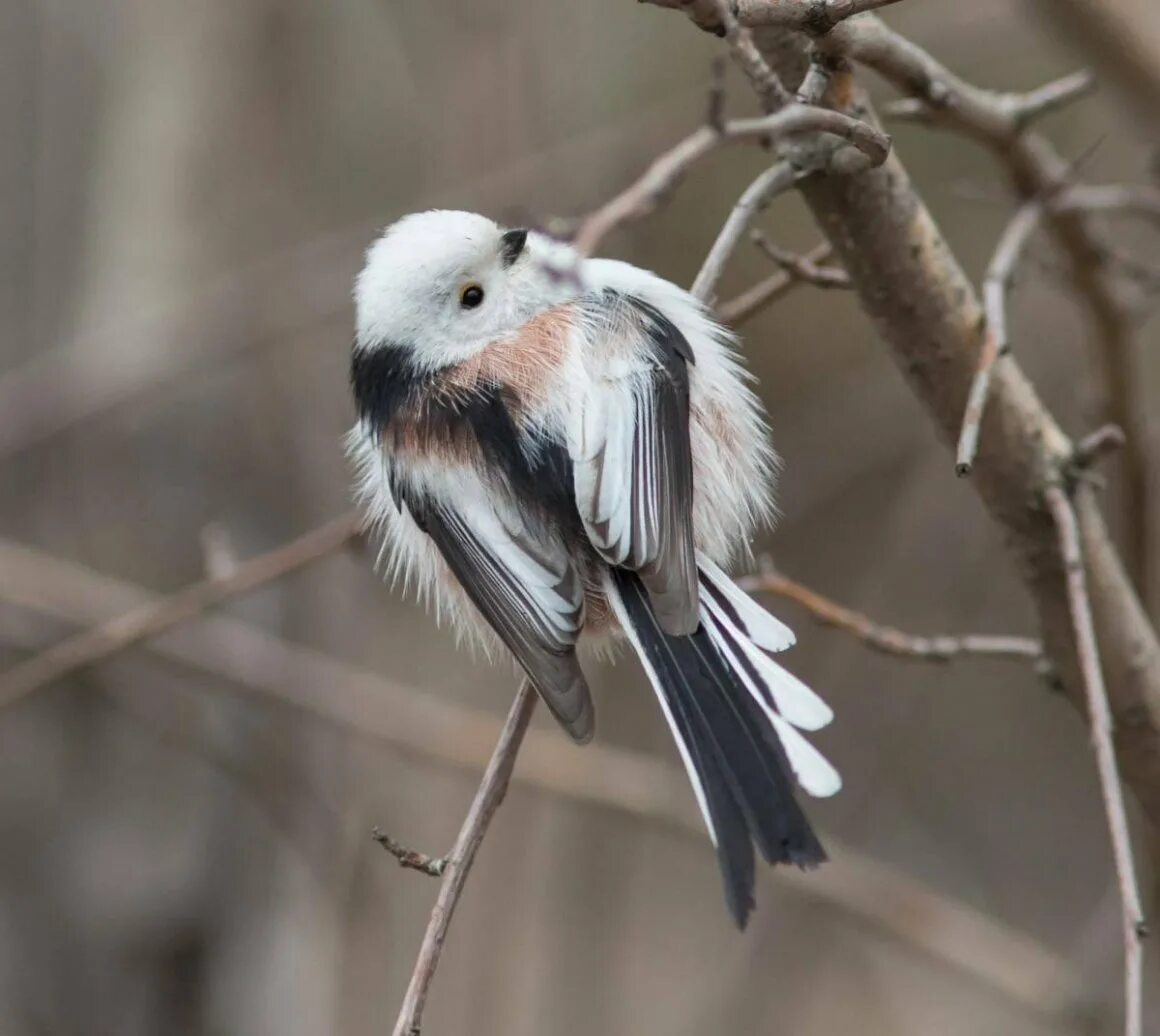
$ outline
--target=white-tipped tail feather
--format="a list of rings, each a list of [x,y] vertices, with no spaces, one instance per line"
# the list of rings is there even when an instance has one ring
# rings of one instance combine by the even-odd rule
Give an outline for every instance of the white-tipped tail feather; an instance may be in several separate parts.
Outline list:
[[[808,868],[826,857],[793,794],[795,783],[814,796],[832,796],[842,785],[837,771],[797,729],[815,730],[829,722],[833,714],[813,691],[764,654],[792,644],[791,632],[742,593],[718,567],[699,558],[700,627],[691,635],[673,636],[663,630],[640,578],[622,568],[610,572],[606,591],[613,608],[646,671],[680,751],[716,851],[725,883],[727,901],[738,923],[743,925],[753,902],[753,842],[769,862],[791,862]]]

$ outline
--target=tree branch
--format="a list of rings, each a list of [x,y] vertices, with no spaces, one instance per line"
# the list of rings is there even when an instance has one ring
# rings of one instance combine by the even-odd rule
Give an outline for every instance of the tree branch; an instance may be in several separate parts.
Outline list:
[[[732,7],[741,23],[750,27],[789,29],[815,35],[826,34],[842,21],[855,15],[889,6],[899,0],[733,0]],[[719,35],[724,35],[720,0],[644,0],[654,6],[685,11],[698,26]]]
[[[505,797],[518,752],[537,700],[530,683],[524,680],[517,692],[495,748],[454,845],[442,868],[442,882],[394,1031],[394,1036],[419,1036],[422,1016],[428,992],[440,959],[443,944],[467,877],[492,818]]]
[[[737,326],[802,285],[811,282],[799,276],[795,270],[787,267],[755,284],[727,302],[717,306],[717,315],[725,323]],[[820,269],[831,269],[836,274],[845,272],[832,268],[824,268],[819,265],[829,258],[833,251],[829,242],[822,242],[800,258],[802,263]]]
[[[159,656],[284,708],[292,708],[379,748],[393,748],[435,764],[478,773],[490,758],[499,730],[494,717],[357,667],[304,645],[295,644],[233,618],[202,615],[148,645]],[[804,895],[865,920],[952,967],[970,975],[1030,1010],[1065,1016],[1073,1009],[1081,982],[1068,963],[1028,936],[871,858],[827,832],[823,835],[832,857],[827,867],[808,873],[780,867],[772,879]],[[662,824],[703,841],[704,830],[683,775],[661,760],[603,743],[593,743],[580,752],[563,752],[556,730],[528,730],[513,779],[538,792],[626,814],[643,822]],[[71,625],[90,626],[157,600],[147,591],[76,564],[0,539],[0,598],[12,606]]]
[[[829,133],[846,140],[874,162],[881,162],[889,152],[890,138],[877,129],[837,112],[794,103],[764,118],[727,120],[722,127],[702,126],[654,161],[640,178],[618,195],[582,220],[572,241],[581,254],[590,255],[607,234],[624,224],[648,216],[665,200],[692,166],[726,142],[773,140],[810,133]]]
[[[768,240],[760,230],[753,230],[750,234],[751,241],[774,263],[793,276],[794,280],[823,288],[849,290],[852,286],[847,274],[839,268],[820,265],[812,256],[802,256],[784,249]],[[831,251],[826,247],[826,256]]]
[[[957,439],[986,324],[978,298],[898,159],[896,155],[858,177],[814,176],[803,181],[799,189],[853,281],[865,311],[944,437],[952,443]],[[1054,524],[1042,502],[1042,492],[1072,452],[1069,442],[1014,361],[994,369],[972,482],[1018,560],[1018,568],[1038,613],[1045,646],[1073,700],[1083,704],[1082,682]],[[1121,769],[1150,818],[1160,825],[1160,645],[1116,553],[1097,509],[1086,494],[1076,502],[1090,575],[1089,593],[1101,644],[1111,707],[1120,725],[1117,748]],[[956,99],[947,111],[1000,136],[1024,197],[1050,197],[1050,187],[1067,181],[1068,164],[1045,157],[1035,134],[1019,134],[1005,111],[991,103],[990,96],[959,83],[919,49],[889,31],[871,15],[839,26],[819,42],[873,66],[914,95]],[[783,33],[758,33],[755,38],[771,66],[788,83],[804,72],[807,62],[802,40]],[[829,103],[859,118],[874,118],[868,99],[849,70],[840,69],[832,76]],[[1090,242],[1085,226],[1072,215],[1076,242]]]
[[[960,477],[970,474],[977,449],[979,433],[994,364],[1011,351],[1006,311],[1006,298],[1013,280],[1016,266],[1026,245],[1039,222],[1042,208],[1038,201],[1031,201],[1024,204],[1016,213],[1001,236],[987,270],[983,284],[983,302],[988,331],[980,348],[978,365],[968,396],[958,440],[955,472]]]
[[[987,147],[1006,168],[1016,192],[1024,200],[1051,197],[1067,185],[1073,170],[1045,137],[1026,129],[1033,118],[1086,93],[1086,82],[1079,73],[1025,95],[984,90],[962,80],[917,45],[894,32],[874,16],[839,25],[817,45],[870,67],[914,100],[928,122],[966,135]],[[1152,570],[1150,531],[1156,522],[1150,488],[1145,424],[1137,397],[1137,378],[1130,318],[1102,272],[1104,250],[1080,209],[1056,204],[1044,213],[1044,225],[1067,259],[1071,279],[1094,330],[1093,354],[1100,369],[1102,421],[1123,427],[1127,440],[1120,463],[1124,476],[1122,507],[1127,568],[1147,601]]]
[[[978,635],[951,635],[917,636],[877,623],[865,615],[842,606],[782,574],[772,571],[765,571],[739,579],[737,584],[749,592],[770,593],[790,600],[806,609],[819,622],[851,634],[872,648],[885,654],[935,662],[946,662],[964,655],[980,655],[1034,662],[1043,662],[1043,646],[1034,639],[1012,636]]]
[[[6,707],[50,683],[111,656],[241,594],[247,593],[334,552],[352,540],[361,529],[362,519],[351,512],[259,556],[238,564],[226,575],[207,579],[71,636],[0,674],[0,708]]]
[[[693,282],[690,291],[695,297],[712,306],[716,289],[725,266],[752,219],[770,203],[775,196],[791,188],[801,176],[801,172],[787,161],[780,161],[761,173],[745,190],[728,216]]]
[[[756,46],[748,29],[741,26],[731,9],[730,0],[715,0],[715,15],[721,27],[721,32],[729,47],[735,63],[743,71],[757,95],[763,111],[769,114],[792,102],[793,98],[767,63]]]
[[[372,838],[387,852],[395,857],[401,867],[415,870],[432,877],[441,877],[446,869],[448,857],[433,857],[420,851],[409,848],[397,842],[375,827],[372,831]]]
[[[1104,682],[1085,574],[1077,517],[1064,490],[1058,486],[1049,486],[1044,496],[1057,527],[1061,555],[1065,566],[1068,598],[1088,711],[1092,742],[1094,747],[1120,893],[1125,962],[1125,1036],[1139,1036],[1142,1032],[1142,939],[1147,933],[1133,862],[1128,823],[1113,744],[1113,721]],[[1083,486],[1077,486],[1077,493],[1089,492]]]

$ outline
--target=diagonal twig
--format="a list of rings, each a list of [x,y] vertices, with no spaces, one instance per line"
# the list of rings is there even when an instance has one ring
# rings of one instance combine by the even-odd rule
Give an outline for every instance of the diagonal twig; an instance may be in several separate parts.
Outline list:
[[[1041,216],[1043,206],[1037,201],[1029,201],[1018,210],[1000,237],[983,282],[983,302],[986,319],[986,332],[980,349],[977,369],[969,391],[958,442],[955,469],[957,475],[962,477],[971,473],[977,450],[980,428],[995,362],[1010,352],[1010,340],[1007,322],[1006,301],[1018,261]]]
[[[910,111],[929,123],[967,136],[987,147],[1005,167],[1017,195],[1024,200],[1051,197],[1065,187],[1075,170],[1046,137],[1029,128],[1035,117],[1087,93],[1087,77],[1077,73],[1025,95],[986,90],[963,80],[921,47],[892,30],[874,15],[839,25],[816,45],[873,69],[907,95]],[[1063,192],[1068,198],[1087,197],[1089,205],[1068,204],[1062,196],[1043,213],[1044,227],[1067,260],[1071,281],[1093,327],[1094,356],[1100,367],[1101,420],[1121,426],[1128,438],[1119,464],[1123,473],[1121,508],[1126,535],[1124,551],[1126,565],[1141,596],[1148,600],[1153,569],[1151,532],[1156,523],[1146,425],[1139,397],[1140,387],[1130,314],[1118,297],[1103,268],[1103,248],[1088,216],[1099,196],[1115,210],[1129,197],[1135,204],[1128,207],[1142,215],[1160,214],[1160,195],[1152,189],[1072,187]],[[743,10],[737,15],[742,24],[749,24]]]
[[[354,512],[350,512],[272,550],[237,565],[226,575],[207,579],[69,637],[0,674],[0,708],[8,706],[49,683],[107,658],[224,602],[284,576],[341,548],[358,534],[363,522]]]
[[[1089,717],[1091,736],[1095,754],[1120,893],[1125,962],[1125,1036],[1140,1036],[1142,1029],[1142,939],[1147,933],[1133,862],[1128,824],[1113,742],[1113,720],[1106,692],[1088,591],[1077,517],[1071,501],[1062,487],[1054,484],[1045,491],[1046,502],[1056,525],[1065,573],[1069,605]],[[1078,485],[1076,492],[1088,491]]]
[[[634,183],[581,221],[572,242],[581,254],[590,255],[607,234],[622,225],[649,215],[665,200],[692,166],[725,143],[785,138],[811,133],[832,134],[847,141],[864,154],[870,162],[883,162],[890,149],[890,138],[868,124],[837,112],[794,103],[761,118],[728,120],[720,128],[704,125],[656,159]]]
[[[759,100],[762,110],[767,113],[774,112],[792,102],[794,98],[786,89],[779,78],[769,66],[757,47],[749,30],[741,25],[731,9],[730,0],[715,0],[717,19],[734,60],[750,82]]]
[[[946,662],[963,655],[980,655],[1034,662],[1043,660],[1043,646],[1034,639],[1015,636],[993,635],[950,635],[916,636],[876,622],[864,614],[842,606],[805,586],[775,571],[763,572],[736,580],[740,587],[751,592],[776,594],[802,606],[818,621],[851,634],[872,648],[886,654],[934,662]]]
[[[467,877],[491,820],[506,795],[518,751],[536,703],[536,694],[526,679],[517,691],[498,741],[453,847],[443,863],[441,885],[394,1031],[394,1036],[418,1036],[428,992],[440,959],[443,944]]]
[[[448,857],[435,857],[403,845],[381,831],[377,827],[372,830],[372,837],[382,848],[396,859],[401,867],[415,870],[432,877],[441,877],[446,869]]]
[[[841,289],[848,289],[852,286],[848,273],[840,268],[822,265],[810,255],[803,256],[783,248],[768,240],[762,232],[756,229],[750,232],[750,240],[774,263],[793,276],[795,280],[822,288]]]
[[[900,0],[731,0],[730,9],[742,24],[752,27],[772,27],[795,30],[815,35],[824,35],[844,20],[861,13],[873,11],[896,3]],[[720,0],[645,0],[655,6],[683,10],[701,28],[719,35],[724,35]]]
[[[493,716],[359,668],[310,647],[293,643],[226,615],[201,615],[148,646],[157,656],[210,677],[212,686],[228,685],[304,715],[380,750],[398,750],[438,766],[478,773],[486,766],[500,730]],[[1032,938],[871,858],[827,833],[832,859],[825,869],[808,873],[782,867],[775,876],[782,885],[866,921],[1034,1011],[1060,1016],[1070,1009],[1079,983],[1069,964]],[[530,728],[521,747],[520,766],[512,778],[538,793],[612,810],[648,824],[660,824],[703,840],[703,823],[692,804],[686,777],[658,759],[601,742],[580,752],[561,753],[558,733]],[[93,625],[148,601],[152,596],[141,588],[0,538],[1,618],[17,611],[76,626]]]
[[[810,282],[802,278],[791,268],[784,269],[765,278],[728,301],[717,306],[718,317],[725,323],[735,326],[747,320],[802,285]],[[832,246],[827,242],[822,242],[801,257],[802,263],[818,269],[825,269],[819,265],[829,259],[833,252]]]
[[[710,304],[726,263],[752,219],[769,204],[774,197],[792,187],[800,177],[800,171],[787,161],[779,161],[764,171],[748,186],[730,212],[692,284],[690,291],[696,298]]]

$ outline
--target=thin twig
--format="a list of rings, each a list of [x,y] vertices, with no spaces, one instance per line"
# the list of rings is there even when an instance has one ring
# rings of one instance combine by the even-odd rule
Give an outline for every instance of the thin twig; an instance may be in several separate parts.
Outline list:
[[[1038,119],[1093,93],[1097,86],[1097,80],[1090,70],[1081,69],[1023,94],[1001,95],[1008,98],[1014,122],[1018,128],[1025,128]]]
[[[1075,445],[1071,460],[1072,468],[1081,469],[1090,467],[1103,457],[1124,448],[1126,440],[1123,430],[1114,425],[1105,425],[1088,434]]]
[[[477,852],[492,818],[505,797],[519,749],[536,703],[536,695],[528,681],[524,681],[517,692],[496,746],[454,845],[442,868],[442,882],[394,1031],[394,1036],[419,1036],[424,1007],[453,915]]]
[[[1143,950],[1141,941],[1147,933],[1134,867],[1128,823],[1113,742],[1113,720],[1104,682],[1087,585],[1077,517],[1068,496],[1060,486],[1049,486],[1044,495],[1057,528],[1077,651],[1089,714],[1089,722],[1120,891],[1125,961],[1125,1036],[1140,1036],[1142,1029],[1142,980]],[[1088,491],[1078,485],[1076,492]]]
[[[778,572],[766,571],[739,579],[737,584],[750,592],[771,593],[789,599],[803,607],[821,623],[850,633],[874,649],[890,655],[935,662],[945,662],[963,655],[983,655],[1035,662],[1043,657],[1042,645],[1035,639],[1013,636],[979,635],[953,635],[917,636],[877,623],[865,615],[842,606]]]
[[[984,278],[982,293],[987,325],[980,351],[977,370],[969,392],[958,442],[955,470],[959,477],[967,476],[972,469],[976,454],[980,429],[993,369],[997,360],[1011,352],[1006,310],[1006,298],[1020,257],[1040,218],[1042,207],[1036,200],[1023,204],[1010,221],[1000,238]]]
[[[247,593],[338,550],[358,534],[363,522],[357,514],[350,512],[268,552],[236,565],[229,574],[192,584],[175,593],[69,637],[0,674],[0,708],[6,707],[44,686],[80,669],[90,666],[241,594]]]
[[[1027,92],[1021,93],[982,92],[987,96],[992,115],[1004,122],[1008,131],[1017,132],[1024,130],[1041,117],[1058,110],[1093,92],[1098,84],[1089,70],[1080,70]],[[953,93],[941,93],[937,88],[921,97],[910,97],[891,102],[884,108],[889,118],[924,124],[935,124],[946,118],[939,113],[953,102]]]
[[[868,124],[834,111],[795,104],[790,104],[776,113],[759,118],[728,120],[720,130],[702,126],[655,160],[633,184],[581,221],[572,243],[581,254],[591,255],[606,235],[623,224],[645,217],[664,201],[692,166],[724,143],[783,138],[809,133],[829,133],[845,139],[875,163],[884,160],[889,151],[890,138]]]
[[[825,34],[841,22],[855,15],[888,6],[900,0],[733,0],[731,7],[740,23],[749,27],[773,27],[796,30],[816,35]],[[655,6],[683,10],[702,29],[723,35],[720,0],[645,0]]]
[[[1130,314],[1118,297],[1103,268],[1103,249],[1087,217],[1094,211],[1123,210],[1160,218],[1160,192],[1148,187],[1068,187],[1075,170],[1043,135],[1027,129],[1034,117],[1086,92],[1086,78],[1077,74],[1024,95],[985,90],[963,80],[918,45],[889,29],[881,20],[872,16],[840,25],[816,45],[872,68],[908,96],[909,111],[930,123],[968,136],[990,149],[1006,168],[1021,199],[1052,198],[1043,215],[1045,227],[1068,260],[1071,281],[1093,324],[1096,362],[1100,365],[1101,419],[1124,428],[1127,440],[1121,461],[1123,476],[1121,506],[1125,535],[1124,562],[1143,599],[1149,600],[1153,572],[1151,530],[1156,525],[1145,419],[1139,400],[1140,387]]]
[[[731,10],[730,0],[716,0],[716,13],[734,61],[747,77],[757,95],[763,111],[767,113],[775,112],[793,101],[793,97],[786,89],[778,77],[769,66],[755,44],[749,30],[741,26]]]
[[[212,687],[227,685],[254,695],[257,701],[292,710],[380,750],[396,749],[439,766],[479,774],[489,759],[500,729],[493,715],[451,702],[230,617],[201,614],[148,647],[158,657],[210,677]],[[1059,1014],[1068,1012],[1080,983],[1069,964],[1038,941],[868,856],[824,831],[832,861],[825,868],[807,873],[793,868],[778,868],[773,875],[781,886],[865,920],[928,955],[979,980],[1032,1011]],[[553,730],[531,728],[522,743],[519,768],[512,779],[537,793],[615,811],[647,824],[662,824],[704,842],[703,822],[693,805],[686,777],[659,759],[604,743],[590,745],[582,752],[561,752],[559,733]],[[146,590],[66,560],[0,538],[1,618],[15,610],[80,627],[93,625],[154,599]]]
[[[726,219],[691,287],[691,294],[710,305],[725,265],[754,216],[765,208],[775,196],[791,188],[801,174],[789,161],[780,161],[762,172],[745,190]]]
[[[809,64],[796,93],[795,98],[799,103],[816,105],[821,103],[832,78],[835,64],[832,56],[814,47],[811,51]]]
[[[409,848],[394,840],[377,828],[372,829],[372,838],[390,854],[395,857],[401,867],[415,870],[432,877],[441,877],[446,869],[448,857],[434,857],[420,851]]]
[[[1143,216],[1160,225],[1160,188],[1146,184],[1110,184],[1106,185],[1076,185],[1062,192],[1056,200],[1053,207],[1060,212],[1082,212],[1107,214],[1120,213]]]
[[[737,326],[807,282],[796,275],[794,271],[786,269],[769,276],[717,307],[717,315],[722,322]],[[823,242],[801,257],[802,261],[820,269],[819,265],[832,255],[833,249],[829,242]]]
[[[773,262],[783,270],[791,274],[797,281],[828,289],[850,289],[852,285],[848,274],[842,269],[820,265],[810,256],[803,256],[783,248],[768,240],[761,231],[756,229],[750,232],[750,240]]]

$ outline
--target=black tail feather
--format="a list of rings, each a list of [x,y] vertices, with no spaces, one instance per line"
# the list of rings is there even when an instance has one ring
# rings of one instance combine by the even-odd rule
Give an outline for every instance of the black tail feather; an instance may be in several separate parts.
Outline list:
[[[805,868],[822,862],[826,855],[794,796],[794,779],[779,740],[764,714],[714,645],[703,625],[690,636],[666,635],[656,619],[643,584],[634,573],[614,569],[613,580],[625,612],[667,704],[697,778],[714,835],[727,903],[739,927],[744,927],[754,903],[754,841],[769,863],[794,863]]]

